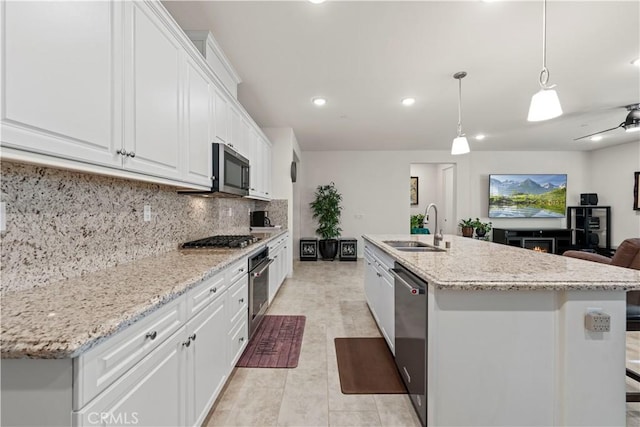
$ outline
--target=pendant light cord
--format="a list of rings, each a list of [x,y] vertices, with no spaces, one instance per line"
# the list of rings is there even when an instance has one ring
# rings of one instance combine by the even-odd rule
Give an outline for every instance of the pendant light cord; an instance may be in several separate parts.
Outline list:
[[[540,85],[543,89],[546,89],[549,78],[549,71],[546,65],[546,0],[543,0],[543,18],[542,22],[543,36],[543,50],[542,48],[543,56],[543,65],[542,70],[540,73],[539,81]]]
[[[462,78],[458,78],[459,86],[459,92],[458,107],[459,117],[457,130],[458,132],[458,137],[460,137],[462,133],[461,118],[461,82]]]

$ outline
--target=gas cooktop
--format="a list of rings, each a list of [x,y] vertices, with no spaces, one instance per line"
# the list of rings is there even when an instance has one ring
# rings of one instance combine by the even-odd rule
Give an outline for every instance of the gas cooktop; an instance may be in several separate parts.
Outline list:
[[[181,248],[189,249],[200,248],[243,248],[260,240],[259,238],[251,235],[218,235],[188,242],[182,244]]]

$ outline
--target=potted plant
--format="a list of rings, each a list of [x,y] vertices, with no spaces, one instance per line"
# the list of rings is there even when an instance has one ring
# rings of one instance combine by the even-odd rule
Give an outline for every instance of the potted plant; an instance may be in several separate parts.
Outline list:
[[[322,237],[318,245],[319,252],[323,259],[329,259],[333,260],[336,257],[338,249],[338,243],[337,239],[342,231],[338,224],[340,224],[341,204],[342,197],[335,187],[335,185],[332,181],[329,185],[319,185],[316,189],[315,200],[309,204],[313,213],[313,218],[318,220],[318,227],[315,232]]]
[[[415,214],[410,216],[411,230],[411,234],[430,234],[429,229],[423,227],[425,215],[421,214]]]
[[[476,218],[474,226],[477,237],[482,238],[492,229],[492,222],[485,223],[480,221],[479,218]]]
[[[476,222],[470,218],[468,220],[464,220],[464,219],[459,222],[458,226],[461,227],[463,237],[473,237],[474,227],[475,229]]]

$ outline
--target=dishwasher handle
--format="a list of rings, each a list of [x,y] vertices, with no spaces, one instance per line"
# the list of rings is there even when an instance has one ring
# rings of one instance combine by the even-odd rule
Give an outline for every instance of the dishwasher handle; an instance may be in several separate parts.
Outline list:
[[[408,282],[398,274],[402,272],[403,271],[393,268],[389,269],[389,270],[391,274],[408,288],[409,288],[411,294],[414,295],[418,295],[425,294],[425,289],[420,287],[416,287]]]

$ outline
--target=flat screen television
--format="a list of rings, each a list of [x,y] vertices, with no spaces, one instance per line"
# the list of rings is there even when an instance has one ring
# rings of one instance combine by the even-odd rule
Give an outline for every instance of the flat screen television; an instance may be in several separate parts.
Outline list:
[[[567,174],[490,174],[489,179],[489,218],[562,218],[566,216],[566,194]]]

